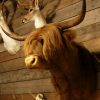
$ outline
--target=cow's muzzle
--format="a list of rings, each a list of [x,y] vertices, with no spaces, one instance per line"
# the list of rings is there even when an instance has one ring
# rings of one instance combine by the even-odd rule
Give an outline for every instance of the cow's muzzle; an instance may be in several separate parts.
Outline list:
[[[30,55],[25,58],[25,63],[28,68],[31,68],[35,66],[36,65],[37,65],[38,60],[38,56],[37,56]]]

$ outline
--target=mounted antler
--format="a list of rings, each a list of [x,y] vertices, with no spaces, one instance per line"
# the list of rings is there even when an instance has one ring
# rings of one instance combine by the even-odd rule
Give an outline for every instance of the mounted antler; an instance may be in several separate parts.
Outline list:
[[[17,7],[17,1],[15,0],[4,0],[3,9],[4,10],[4,6],[6,9],[6,11],[4,11],[3,12],[4,17],[6,17],[7,24],[11,27],[12,21],[14,17]],[[9,6],[10,6],[10,7],[9,8]],[[4,16],[4,14],[5,14],[5,15]]]
[[[4,45],[4,46],[8,51],[9,53],[14,54],[20,49],[20,42],[13,39],[7,36],[3,30],[1,29],[4,29],[8,34],[12,34],[12,33],[9,28],[6,21],[5,20],[3,14],[3,3],[5,2],[2,2],[1,6],[0,4],[0,27],[1,25],[0,29],[0,33],[3,39]]]
[[[51,23],[54,25],[59,25],[61,28],[61,30],[67,29],[75,26],[81,23],[83,20],[85,16],[86,12],[86,0],[83,0],[83,3],[82,10],[79,16],[74,18],[74,19],[71,20],[58,23]],[[26,39],[27,37],[27,35],[21,36],[17,34],[12,35],[14,34],[9,34],[2,28],[5,33],[12,38],[17,40],[22,41]],[[33,33],[34,35],[34,32]]]

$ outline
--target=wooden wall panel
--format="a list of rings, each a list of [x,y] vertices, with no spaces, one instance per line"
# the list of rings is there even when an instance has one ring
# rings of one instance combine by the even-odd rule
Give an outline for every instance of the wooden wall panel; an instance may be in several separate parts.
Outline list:
[[[50,78],[46,79],[43,79],[26,81],[12,83],[0,84],[0,94],[15,94],[30,93],[42,93],[40,92],[44,93],[42,92],[46,93],[55,92],[55,90],[54,86],[53,86]]]
[[[16,94],[31,93],[49,93],[56,92],[56,91],[52,83],[50,78],[46,79],[44,79],[34,80],[28,81],[30,80],[26,81],[12,83],[0,84],[0,94]],[[99,89],[96,90],[99,91],[100,89],[99,84],[98,87]],[[100,82],[98,83],[100,84]]]
[[[79,14],[81,10],[82,6],[82,2],[78,2],[72,5],[68,6],[67,6],[61,9],[56,12],[56,17],[52,20],[55,22],[56,22],[70,18],[75,16]],[[93,1],[87,0],[87,12],[88,12],[100,7],[100,1],[96,0]],[[67,13],[68,13],[68,14],[67,15]]]
[[[77,29],[76,28],[77,35],[75,39],[77,42],[82,42],[90,40],[97,38],[99,38],[100,36],[100,22],[99,22],[97,23],[96,23],[82,27],[81,27]]]
[[[70,6],[75,4],[79,2],[82,2],[82,0],[61,0],[61,2],[58,8],[57,9],[57,10]],[[100,1],[98,0],[86,0],[88,12],[91,8],[92,10],[95,6],[95,8],[100,7],[99,3],[100,5]]]
[[[1,43],[0,46],[0,52],[4,52],[5,50],[3,43]]]
[[[35,98],[37,94],[19,94],[15,95],[13,94],[11,95],[0,95],[0,100],[36,100],[33,98]],[[56,93],[44,93],[44,94],[47,99],[48,100],[56,100],[54,99],[59,100],[60,100],[59,97],[60,96]],[[96,95],[95,96],[95,100],[100,100],[100,91],[97,91]]]
[[[81,0],[69,0],[71,1],[67,0],[61,0],[61,1],[57,9],[57,11],[67,6],[69,6],[76,3],[80,1]]]
[[[22,70],[14,72],[13,71],[5,73],[1,73],[0,76],[0,92],[1,90],[0,94],[10,94],[8,93],[13,94],[14,92],[14,94],[18,93],[17,94],[27,93],[28,92],[37,93],[41,91],[44,92],[54,92],[51,90],[52,84],[53,83],[50,83],[46,82],[51,80],[50,75],[48,72],[44,71],[45,72],[41,71],[39,71],[33,70],[35,71],[30,70],[30,71],[26,69],[27,70]],[[98,85],[97,89],[100,89],[100,71],[98,74]],[[48,88],[48,84],[49,86],[51,88]],[[31,89],[32,87],[33,91]],[[40,84],[41,83],[43,84]]]
[[[34,70],[26,69],[22,69],[20,70],[12,71],[1,73],[0,74],[0,84],[13,83],[23,81],[27,81],[30,80],[28,81],[32,80],[36,80],[50,78],[51,76],[51,75],[48,70],[36,70],[32,69]]]
[[[25,65],[24,58],[15,58],[17,59],[12,59],[8,61],[2,62],[0,64],[0,72],[7,72],[21,69],[26,68]]]
[[[88,50],[92,52],[96,52],[100,53],[100,38],[95,38],[97,39],[93,39],[91,40],[85,41],[82,43]]]
[[[20,94],[22,95],[18,94],[20,95],[16,94],[18,95],[0,95],[0,100],[36,100],[33,98],[35,98],[37,94]],[[56,93],[44,93],[44,94],[47,99],[48,100],[55,100],[56,97],[56,100],[60,100],[59,97],[60,96]],[[96,95],[95,96],[95,100],[100,100],[100,91],[97,91]]]
[[[23,56],[23,52],[21,50],[15,54],[14,55],[7,52],[4,52],[0,53],[0,62],[2,62],[14,59],[18,58]]]
[[[84,27],[92,24],[100,22],[99,14],[100,10],[100,8],[93,10],[87,13],[85,18],[84,21],[72,29],[76,29],[80,27]]]
[[[22,94],[20,95],[2,95],[0,96],[0,100],[35,100],[35,98],[37,94]],[[44,93],[44,94],[47,99],[48,100],[55,100],[56,97],[56,100],[59,100],[59,95],[56,93]]]
[[[16,55],[12,55],[5,51],[3,45],[4,44],[0,45],[0,94],[4,94],[0,96],[0,100],[13,100],[12,95],[3,95],[6,94],[12,94],[17,96],[17,100],[33,100],[32,95],[30,94],[24,94],[27,93],[37,93],[44,92],[48,99],[49,100],[56,100],[54,99],[59,97],[58,96],[55,92],[55,89],[51,81],[51,73],[50,75],[49,71],[43,70],[45,71],[39,70],[30,70],[25,67],[25,65],[22,50],[19,51]],[[82,43],[89,51],[94,52],[100,52],[100,10],[100,0],[86,0],[87,2],[87,13],[85,18],[83,22],[79,25],[73,28],[74,29],[75,29],[77,33],[77,38],[76,36],[75,41]],[[81,6],[82,0],[62,0],[61,3],[56,11],[56,15],[54,19],[53,18],[53,22],[56,22],[65,20],[69,20],[73,18],[77,17],[77,16],[81,10]],[[33,22],[28,23],[23,25],[21,22],[23,17],[21,14],[17,15],[22,17],[19,17],[13,21],[13,25],[14,31],[20,34],[24,34],[32,31],[34,27]],[[100,66],[98,66],[98,82],[97,91],[96,95],[95,100],[100,100]],[[35,95],[37,94],[32,94]]]

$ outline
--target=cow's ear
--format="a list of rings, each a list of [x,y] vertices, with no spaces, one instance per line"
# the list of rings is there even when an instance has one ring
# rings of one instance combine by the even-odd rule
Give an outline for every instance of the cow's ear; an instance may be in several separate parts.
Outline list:
[[[67,39],[71,41],[75,39],[76,35],[76,31],[74,30],[67,30],[62,34],[66,35]]]

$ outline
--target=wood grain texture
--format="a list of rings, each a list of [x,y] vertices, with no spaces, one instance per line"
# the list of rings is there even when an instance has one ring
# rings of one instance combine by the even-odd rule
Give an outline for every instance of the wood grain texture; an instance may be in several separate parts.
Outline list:
[[[15,100],[13,99],[20,100],[36,100],[33,98],[35,98],[37,94],[15,94],[17,95],[13,94],[9,95],[5,94],[7,95],[0,95],[0,100]],[[54,99],[59,100],[60,100],[59,97],[59,95],[58,94],[54,92],[55,93],[44,93],[44,94],[47,99],[48,100],[56,100]],[[95,96],[95,100],[100,100],[100,91],[97,91]]]
[[[12,83],[0,84],[0,94],[16,94],[31,93],[42,93],[40,92],[45,93],[49,93],[56,92],[56,91],[52,83],[50,78],[46,79],[41,79],[37,80],[25,81]],[[100,86],[99,89],[96,90],[100,90]]]
[[[100,22],[96,23],[93,24],[89,25],[88,25],[84,27],[79,27],[81,28],[76,29],[77,35],[75,39],[77,42],[83,42],[89,40],[96,39],[94,38],[99,38],[100,36]]]
[[[30,80],[26,81],[18,82],[13,83],[1,84],[0,85],[0,94],[15,94],[30,93],[38,93],[42,92],[46,93],[47,91],[47,93],[51,92],[55,92],[55,90],[54,86],[53,86],[50,78],[46,79],[44,79],[34,80],[28,81]]]
[[[51,78],[51,75],[49,71],[47,70],[36,70],[32,69],[34,70],[24,69],[20,69],[22,70],[18,70],[6,72],[0,73],[0,84],[12,83],[24,81],[28,81],[35,80],[44,79]],[[96,89],[100,89],[100,72],[98,72],[98,88]]]
[[[0,52],[2,52],[6,51],[4,47],[3,43],[0,43]]]
[[[19,95],[21,94],[17,95],[19,94],[16,95],[12,94],[13,95],[0,95],[0,100],[15,100],[13,99],[20,100],[35,100],[35,98],[37,94],[23,94]],[[44,94],[47,99],[48,100],[56,100],[54,99],[59,100],[59,95],[56,93],[44,93]]]
[[[33,80],[44,79],[52,77],[51,76],[51,75],[48,70],[32,70],[26,69],[22,69],[20,70],[10,71],[8,72],[0,73],[0,84],[12,83],[24,81],[27,81],[30,80],[28,81]]]
[[[66,6],[61,9],[60,9],[56,12],[56,16],[53,20],[55,23],[55,21],[59,21],[63,20],[68,19],[79,14],[81,10],[82,7],[82,0],[81,1],[81,2],[78,2],[73,4],[69,6]],[[100,7],[100,1],[96,0],[86,0],[87,2],[86,1],[87,5],[86,3],[87,6],[86,11],[87,9],[87,12],[91,11]],[[68,13],[68,14],[67,15],[67,13]]]
[[[28,93],[32,93],[45,92],[43,93],[48,92],[54,92],[55,90],[55,89],[51,81],[51,75],[48,71],[36,70],[25,70],[25,69],[12,72],[14,71],[4,73],[0,73],[0,94],[17,94]],[[97,90],[100,90],[100,72],[98,72],[98,79]]]
[[[100,53],[100,38],[98,38],[94,39],[85,41],[82,43],[88,50],[92,52],[96,52]]]
[[[35,98],[37,94],[18,94],[16,95],[13,94],[9,95],[0,95],[0,100],[15,100],[13,99],[20,100],[36,100],[33,98]],[[56,100],[54,99],[59,100],[60,100],[59,97],[59,95],[58,94],[54,92],[55,93],[44,93],[44,94],[47,99],[48,100]],[[95,96],[95,100],[100,100],[100,91],[97,91]]]
[[[0,55],[0,62],[2,62],[10,60],[15,59],[19,57],[22,57],[23,55],[23,53],[21,49],[20,51],[15,54],[16,55],[10,54],[7,52],[1,52]]]
[[[1,62],[0,65],[0,73],[12,71],[21,69],[26,68],[25,65],[24,58],[17,58],[15,59],[11,59],[7,61]]]

